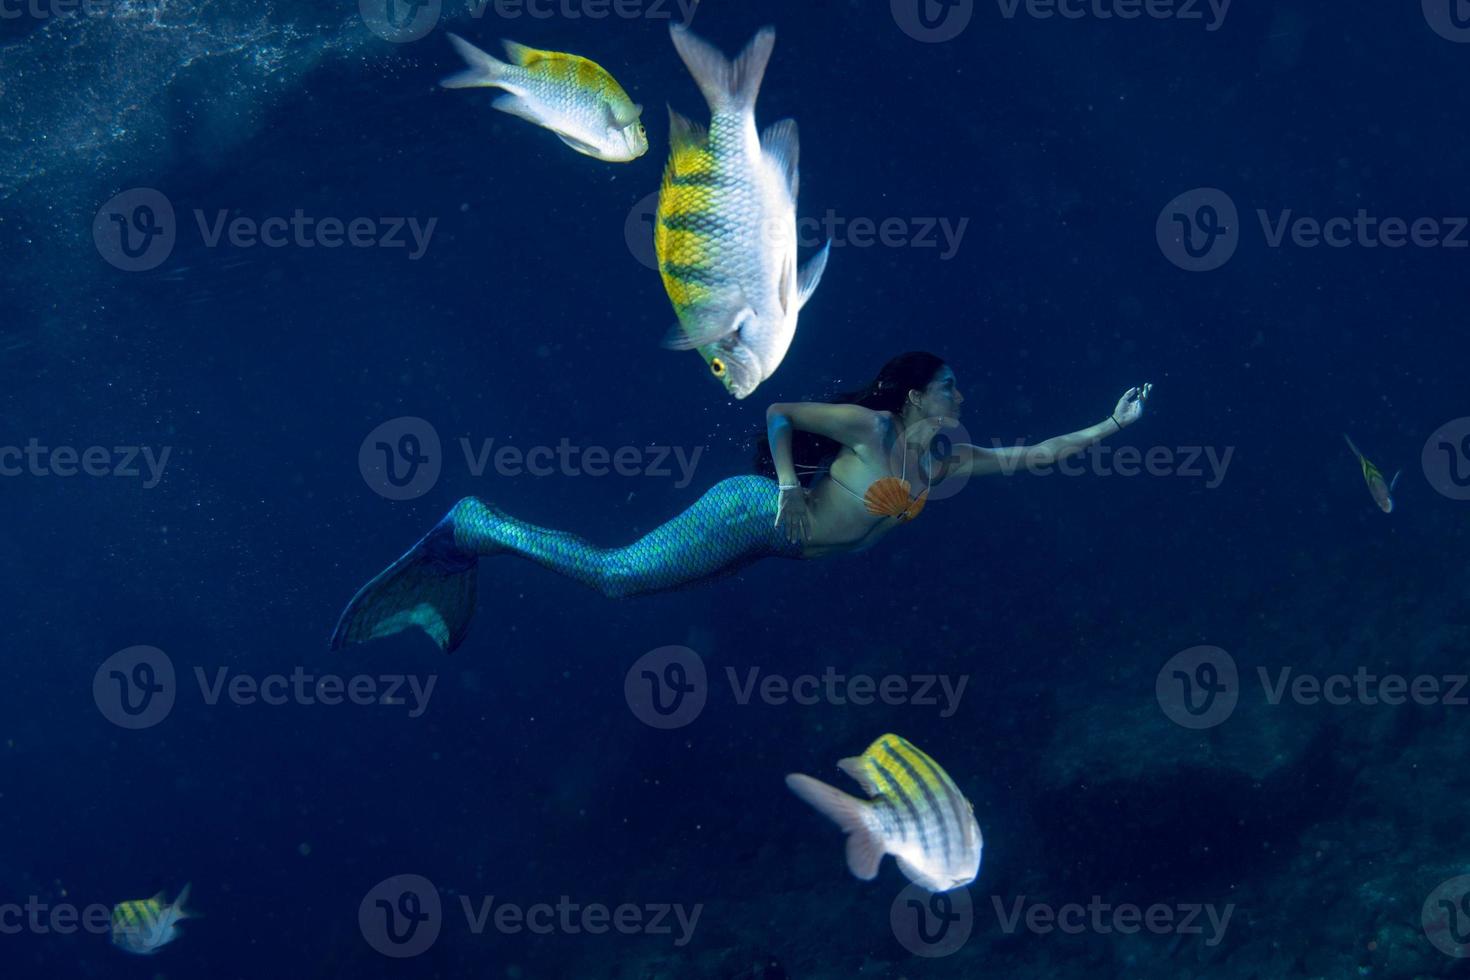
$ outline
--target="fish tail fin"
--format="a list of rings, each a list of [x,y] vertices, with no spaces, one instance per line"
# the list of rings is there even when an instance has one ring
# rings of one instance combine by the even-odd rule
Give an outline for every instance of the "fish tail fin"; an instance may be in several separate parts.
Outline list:
[[[440,86],[446,88],[499,87],[511,66],[501,61],[455,34],[451,33],[446,35],[468,67],[464,70],[441,80]]]
[[[1361,459],[1362,455],[1350,437],[1345,433],[1343,433],[1343,437],[1350,449],[1356,457]]]
[[[712,111],[723,109],[753,113],[759,91],[775,42],[775,30],[771,26],[761,29],[738,57],[732,63],[716,48],[697,36],[684,24],[674,23],[671,27],[671,36],[677,51],[693,76]]]
[[[201,916],[186,907],[191,893],[192,883],[186,883],[170,907],[174,921],[186,919],[200,918]]]
[[[350,602],[342,614],[329,644],[335,650],[418,626],[446,652],[452,652],[463,642],[476,607],[477,555],[461,548],[455,543],[454,518],[459,506],[408,552],[363,587]]]
[[[833,821],[848,835],[846,853],[849,870],[861,880],[871,880],[876,877],[885,848],[871,815],[871,804],[850,795],[811,777],[800,774],[791,774],[786,777],[786,784],[796,795]]]

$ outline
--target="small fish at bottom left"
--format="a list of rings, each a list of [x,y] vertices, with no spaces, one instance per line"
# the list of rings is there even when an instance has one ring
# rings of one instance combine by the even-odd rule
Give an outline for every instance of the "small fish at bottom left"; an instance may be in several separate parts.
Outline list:
[[[186,884],[172,904],[164,904],[164,893],[161,892],[149,899],[121,902],[113,908],[111,937],[113,944],[127,952],[142,955],[154,955],[180,935],[177,923],[184,919],[198,917],[184,909],[190,893],[190,885]]]

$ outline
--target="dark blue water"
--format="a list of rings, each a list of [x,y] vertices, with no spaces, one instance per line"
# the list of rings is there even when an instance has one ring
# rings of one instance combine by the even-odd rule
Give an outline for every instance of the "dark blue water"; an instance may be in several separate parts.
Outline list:
[[[444,10],[435,30],[410,44],[382,41],[349,6],[112,7],[84,17],[10,6],[0,32],[0,441],[4,618],[0,692],[0,904],[0,975],[8,977],[1395,977],[1464,975],[1470,845],[1461,818],[1468,709],[1450,696],[1470,643],[1466,534],[1466,136],[1470,43],[1445,3],[1364,9],[1308,1],[1121,19],[1078,4],[1075,19],[989,2],[925,10],[960,33],[938,44],[916,39],[904,4],[703,0],[694,28],[730,53],[768,22],[780,36],[757,112],[801,122],[802,217],[843,221],[826,275],[777,374],[745,402],[730,401],[695,356],[659,349],[673,316],[657,275],[639,262],[638,205],[657,188],[667,148],[666,102],[698,119],[707,111],[667,37],[672,2],[601,20]],[[1075,473],[976,479],[866,554],[817,562],[765,562],[698,590],[616,601],[509,558],[481,564],[478,615],[466,644],[448,657],[416,631],[334,654],[326,643],[345,601],[466,494],[605,544],[624,543],[679,512],[719,479],[746,471],[766,405],[863,385],[894,353],[934,350],[957,372],[969,435],[982,445],[1035,441],[1098,423],[1131,385],[1155,385],[1143,420],[1104,445],[1159,451],[1154,473],[1120,474],[1113,456],[1094,455]],[[874,883],[846,873],[840,834],[782,786],[793,770],[843,785],[834,763],[894,730],[939,760],[973,803],[987,846],[959,948],[923,958],[900,938],[905,880],[889,859]],[[652,149],[634,164],[602,164],[436,80],[457,67],[445,29],[490,47],[499,36],[597,58],[644,104]],[[173,895],[188,881],[200,918],[154,958],[132,958],[95,931],[61,932],[15,912]],[[475,475],[462,449],[498,446],[675,447],[701,456],[687,475]],[[958,705],[740,702],[726,672],[790,680],[810,675],[964,679]],[[669,644],[694,648],[709,670],[707,707],[689,725],[658,731],[629,710],[623,679],[640,656]],[[390,232],[397,218],[435,223],[420,256],[405,247],[210,244],[199,224],[297,214]],[[273,675],[434,681],[422,706],[207,698],[220,671],[259,683]],[[109,265],[93,240],[98,208],[137,187],[157,189],[175,210],[172,250],[143,272]],[[377,494],[358,465],[369,432],[403,416],[425,419],[441,441],[439,478],[410,501]],[[693,930],[475,927],[462,909],[505,904],[699,908]],[[161,650],[176,672],[173,709],[148,727],[124,728],[93,680],[108,657],[139,644]],[[442,902],[438,938],[413,957],[387,957],[358,913],[393,875],[422,875]],[[1234,715],[1191,729],[1164,710],[1172,656],[1205,644],[1236,665]],[[1395,707],[1356,687],[1342,705],[1269,695],[1283,669],[1321,679],[1360,672],[1436,680],[1440,695]],[[1270,242],[1282,222],[1356,217],[1433,220],[1397,248],[1365,233],[1313,245],[1310,227]],[[1106,915],[1065,931],[1012,909],[1164,907],[1175,925],[1124,932]],[[136,446],[138,475],[59,475],[56,446],[120,466]],[[1376,509],[1343,431],[1397,484],[1392,515]],[[1194,188],[1215,188],[1239,218],[1214,227]],[[1232,910],[1226,928],[1179,926],[1193,906]],[[1189,271],[1162,218],[1216,269]],[[889,242],[864,244],[851,222],[891,220]]]

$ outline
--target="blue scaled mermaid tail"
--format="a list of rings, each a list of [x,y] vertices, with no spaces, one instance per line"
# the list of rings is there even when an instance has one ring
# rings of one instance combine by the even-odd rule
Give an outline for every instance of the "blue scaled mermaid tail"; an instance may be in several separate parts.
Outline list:
[[[767,478],[751,475],[723,479],[685,511],[628,546],[601,549],[568,532],[542,528],[510,516],[475,497],[463,498],[423,540],[360,590],[343,613],[331,640],[333,650],[418,626],[444,650],[453,651],[464,639],[475,610],[478,558],[507,553],[526,558],[616,599],[690,587],[730,573],[766,557],[800,558],[802,549],[774,526],[778,500],[777,486]]]

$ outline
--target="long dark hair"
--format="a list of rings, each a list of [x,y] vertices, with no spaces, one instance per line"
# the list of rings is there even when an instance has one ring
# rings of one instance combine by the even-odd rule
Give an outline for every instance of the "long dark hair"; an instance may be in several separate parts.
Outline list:
[[[856,404],[876,411],[900,414],[911,390],[924,390],[932,381],[947,362],[932,353],[914,350],[897,356],[887,362],[872,381],[864,388],[840,394],[826,400],[830,404]],[[820,468],[832,460],[843,446],[836,441],[810,432],[792,431],[792,457],[798,469],[805,467]],[[763,434],[757,441],[754,462],[755,472],[774,478],[776,473],[768,437]]]

